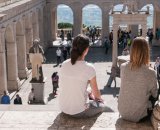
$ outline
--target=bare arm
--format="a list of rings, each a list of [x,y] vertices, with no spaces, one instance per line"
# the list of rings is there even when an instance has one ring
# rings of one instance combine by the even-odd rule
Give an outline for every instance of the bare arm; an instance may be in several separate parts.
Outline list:
[[[89,81],[89,82],[91,86],[92,92],[96,100],[98,100],[103,101],[101,97],[100,91],[99,91],[96,79],[96,76]]]

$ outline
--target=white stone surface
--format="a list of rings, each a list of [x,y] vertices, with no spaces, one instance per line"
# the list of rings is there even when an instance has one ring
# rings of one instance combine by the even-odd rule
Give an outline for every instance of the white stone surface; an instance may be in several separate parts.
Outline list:
[[[96,117],[85,119],[75,119],[62,114],[58,111],[51,111],[45,110],[47,111],[4,111],[6,112],[1,111],[0,113],[2,113],[3,113],[3,115],[1,114],[0,123],[0,129],[6,129],[19,130],[17,129],[24,130],[22,129],[37,130],[63,130],[67,129],[68,130],[78,130],[82,129],[87,130],[91,129],[92,130],[152,130],[152,126],[149,122],[139,123],[133,123],[125,121],[121,119],[119,119],[119,114],[117,113],[111,113],[105,112]],[[42,107],[44,106],[40,106],[38,107]]]

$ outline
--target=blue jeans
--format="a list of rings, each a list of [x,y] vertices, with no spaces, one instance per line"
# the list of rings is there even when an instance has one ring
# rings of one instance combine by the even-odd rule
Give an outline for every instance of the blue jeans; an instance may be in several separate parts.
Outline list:
[[[92,117],[98,114],[103,112],[104,110],[104,104],[100,102],[94,101],[90,101],[89,104],[89,108],[88,108],[82,112],[74,115],[69,115],[76,118],[87,118]]]

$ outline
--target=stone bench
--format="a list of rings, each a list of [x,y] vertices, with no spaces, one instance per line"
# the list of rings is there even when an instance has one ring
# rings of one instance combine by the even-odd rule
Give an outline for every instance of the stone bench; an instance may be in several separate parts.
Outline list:
[[[84,119],[77,119],[69,117],[61,113],[60,111],[52,109],[55,106],[51,105],[27,105],[29,106],[21,105],[16,105],[18,106],[13,105],[3,106],[1,104],[0,109],[0,129],[15,130],[19,129],[40,130],[82,130],[80,129],[87,130],[137,130],[153,130],[151,123],[148,121],[141,123],[134,123],[122,120],[123,119],[119,118],[119,113],[117,112],[105,112],[95,117]]]

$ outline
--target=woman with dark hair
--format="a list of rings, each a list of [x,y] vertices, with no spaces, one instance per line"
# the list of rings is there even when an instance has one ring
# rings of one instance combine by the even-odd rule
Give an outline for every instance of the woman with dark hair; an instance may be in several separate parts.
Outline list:
[[[85,56],[87,55],[89,48],[89,38],[85,36],[80,34],[73,40],[73,46],[71,52],[71,59],[69,59],[63,62],[60,70],[59,77],[59,88],[60,86],[59,102],[61,111],[66,114],[74,117],[78,117],[82,118],[86,117],[90,117],[102,112],[103,110],[103,105],[100,92],[98,89],[96,78],[96,73],[95,69],[92,64],[86,62],[85,60]],[[90,102],[87,102],[88,98],[88,94],[87,89],[88,85],[90,85],[92,90],[92,93],[94,100]]]
[[[131,44],[130,58],[130,62],[127,62],[121,65],[121,81],[120,92],[118,100],[118,106],[119,112],[123,119],[135,122],[138,122],[143,119],[151,116],[152,108],[157,97],[158,91],[157,87],[157,83],[156,72],[150,66],[150,55],[149,46],[147,42],[144,38],[140,37],[138,37],[133,40],[132,46]]]

